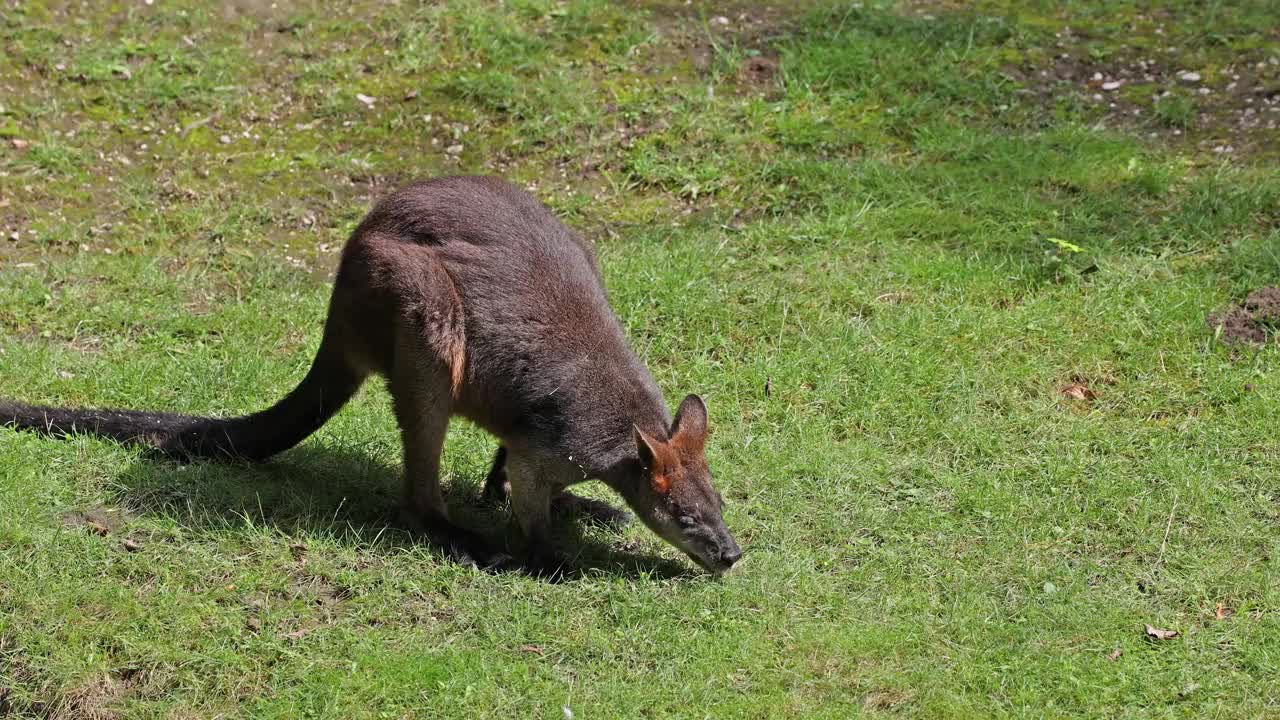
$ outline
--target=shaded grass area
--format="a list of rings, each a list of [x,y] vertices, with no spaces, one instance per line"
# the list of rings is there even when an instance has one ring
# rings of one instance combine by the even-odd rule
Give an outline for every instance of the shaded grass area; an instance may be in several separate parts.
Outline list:
[[[1097,111],[1068,99],[1047,107],[1008,67],[1050,53],[1062,27],[1091,28],[1085,51],[1101,58],[1156,39],[1144,5],[1035,4],[807,6],[789,9],[582,2],[416,5],[135,5],[70,12],[32,2],[4,15],[0,171],[0,394],[38,402],[234,413],[255,409],[292,388],[317,344],[334,254],[372,199],[406,178],[450,172],[499,172],[523,183],[598,242],[614,306],[669,397],[702,391],[713,413],[710,460],[748,559],[724,580],[703,579],[643,530],[561,526],[565,548],[581,548],[586,577],[561,585],[465,571],[388,526],[398,492],[398,443],[384,390],[372,385],[313,440],[263,467],[162,465],[104,442],[0,435],[0,710],[20,716],[227,717],[562,716],[762,717],[1111,715],[1255,717],[1276,711],[1277,656],[1277,348],[1221,345],[1204,315],[1280,279],[1280,176],[1266,161],[1223,157],[1098,124]],[[1276,58],[1263,7],[1165,3],[1160,9],[1184,50],[1220,64],[1228,51]],[[454,427],[445,459],[453,507],[474,524],[500,529],[505,516],[474,501],[493,443],[472,427]],[[128,510],[104,536],[68,513],[102,506]],[[1181,632],[1171,641],[1145,638],[1145,624]]]

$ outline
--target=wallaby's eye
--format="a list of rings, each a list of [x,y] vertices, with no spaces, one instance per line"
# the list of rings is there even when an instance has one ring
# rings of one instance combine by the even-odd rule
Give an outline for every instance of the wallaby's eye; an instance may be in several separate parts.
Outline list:
[[[690,515],[680,515],[677,519],[678,522],[682,527],[687,528],[693,527],[696,523],[696,519]]]

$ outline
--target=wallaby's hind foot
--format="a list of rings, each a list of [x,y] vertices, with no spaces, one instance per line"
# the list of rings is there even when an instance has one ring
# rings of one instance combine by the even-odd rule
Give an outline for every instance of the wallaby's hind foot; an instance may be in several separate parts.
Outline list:
[[[489,540],[480,534],[457,525],[445,518],[434,514],[427,515],[407,507],[401,510],[401,525],[413,535],[424,537],[433,545],[442,550],[450,559],[463,565],[485,570],[505,568],[514,560],[510,554],[500,549]]]
[[[576,572],[571,562],[560,554],[546,548],[532,547],[525,557],[524,569],[530,576],[553,583],[563,582]]]

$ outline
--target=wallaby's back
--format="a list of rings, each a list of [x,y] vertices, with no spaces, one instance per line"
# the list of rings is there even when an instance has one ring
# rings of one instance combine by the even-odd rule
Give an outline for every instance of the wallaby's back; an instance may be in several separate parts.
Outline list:
[[[458,397],[459,411],[502,437],[521,436],[546,447],[579,445],[590,437],[626,435],[636,417],[662,425],[669,422],[656,382],[630,350],[616,315],[611,310],[593,249],[532,196],[502,180],[482,177],[445,178],[408,186],[379,203],[355,231],[338,278],[338,289],[365,284],[369,256],[418,257],[438,262],[461,307],[463,381]],[[394,249],[404,243],[415,248]]]

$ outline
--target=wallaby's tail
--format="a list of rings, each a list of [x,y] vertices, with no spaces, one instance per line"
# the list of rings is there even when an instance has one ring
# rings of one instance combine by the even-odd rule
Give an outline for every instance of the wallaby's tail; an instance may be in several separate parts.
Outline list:
[[[324,342],[309,372],[296,388],[272,407],[249,415],[224,419],[130,410],[49,408],[0,402],[0,425],[35,431],[58,437],[79,433],[91,434],[127,443],[154,447],[166,455],[182,459],[200,458],[261,460],[294,446],[318,429],[350,399],[361,385],[365,375],[351,367],[330,343]]]

